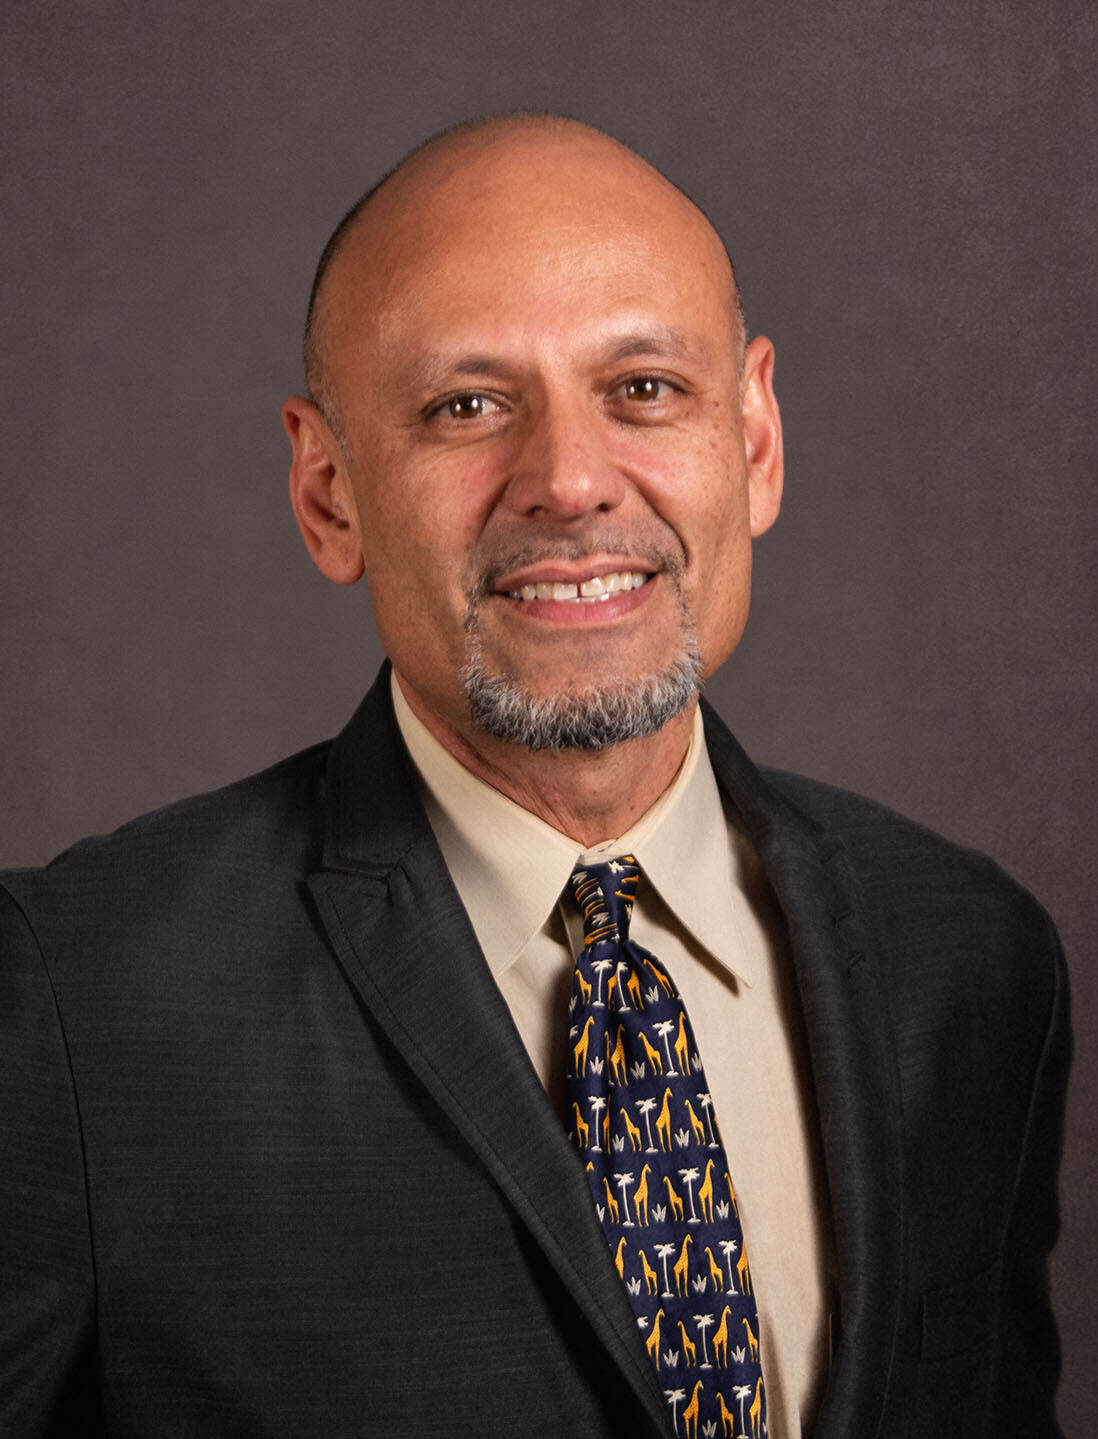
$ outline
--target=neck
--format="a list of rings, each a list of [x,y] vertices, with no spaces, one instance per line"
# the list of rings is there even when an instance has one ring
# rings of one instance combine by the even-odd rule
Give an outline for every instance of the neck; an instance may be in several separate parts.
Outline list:
[[[397,673],[400,690],[414,714],[455,759],[478,778],[586,849],[624,834],[660,797],[672,783],[686,755],[692,732],[696,700],[654,735],[597,750],[533,751],[475,731],[461,732],[424,704],[414,689]]]

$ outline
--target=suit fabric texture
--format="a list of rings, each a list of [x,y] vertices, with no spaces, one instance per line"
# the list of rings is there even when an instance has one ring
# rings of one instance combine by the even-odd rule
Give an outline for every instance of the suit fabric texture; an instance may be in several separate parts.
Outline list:
[[[0,1434],[28,1436],[363,1436],[670,1436],[671,1414],[591,1204],[581,1161],[542,1090],[439,855],[392,714],[387,667],[343,733],[257,776],[79,844],[42,870],[8,873],[0,890],[0,1248]],[[992,863],[851,794],[754,766],[709,709],[705,731],[715,773],[757,848],[787,927],[806,1031],[835,1231],[841,1321],[815,1439],[940,1439],[943,1434],[1057,1436],[1052,1397],[1060,1361],[1048,1300],[1047,1257],[1057,1231],[1055,1183],[1069,1046],[1064,961],[1046,913]]]

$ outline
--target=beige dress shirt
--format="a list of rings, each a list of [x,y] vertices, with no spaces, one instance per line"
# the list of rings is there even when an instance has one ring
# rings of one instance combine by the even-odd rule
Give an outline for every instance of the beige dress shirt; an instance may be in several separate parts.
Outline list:
[[[643,871],[629,933],[658,957],[675,981],[690,1015],[734,1182],[757,1303],[770,1439],[799,1439],[811,1430],[827,1374],[832,1283],[829,1217],[812,1094],[782,925],[746,838],[725,809],[710,765],[699,713],[687,755],[673,785],[626,834],[587,851],[473,775],[446,751],[414,716],[393,679],[396,718],[418,774],[429,821],[483,951],[547,1094],[562,1114],[568,1014],[574,955],[583,943],[579,917],[563,889],[575,865],[633,853]]]

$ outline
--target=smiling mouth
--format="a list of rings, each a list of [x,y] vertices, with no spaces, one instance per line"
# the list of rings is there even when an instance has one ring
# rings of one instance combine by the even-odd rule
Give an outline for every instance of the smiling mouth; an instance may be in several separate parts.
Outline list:
[[[547,581],[523,585],[517,589],[506,591],[508,597],[519,602],[540,601],[573,602],[579,604],[606,602],[615,595],[621,595],[642,587],[654,577],[650,574],[638,571],[616,571],[594,576],[581,582]]]

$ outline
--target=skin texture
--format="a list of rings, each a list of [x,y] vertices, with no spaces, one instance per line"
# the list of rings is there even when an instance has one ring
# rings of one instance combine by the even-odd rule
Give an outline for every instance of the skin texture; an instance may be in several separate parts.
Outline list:
[[[304,396],[287,399],[282,416],[292,444],[291,499],[309,553],[328,578],[347,585],[366,575],[380,635],[410,706],[441,742],[474,773],[585,846],[620,834],[655,801],[675,776],[689,742],[693,705],[652,736],[597,751],[534,752],[474,729],[459,675],[467,657],[466,619],[474,607],[483,660],[539,696],[576,691],[603,674],[630,681],[667,667],[694,631],[707,677],[739,641],[748,613],[752,541],[778,514],[782,481],[781,424],[772,386],[773,346],[762,336],[742,350],[731,270],[719,239],[696,207],[644,161],[604,135],[571,122],[512,118],[446,138],[418,153],[380,190],[348,232],[318,295],[317,330],[323,361],[325,414]],[[630,569],[653,577],[643,588],[594,606],[511,600],[506,592],[540,580],[574,581]]]

